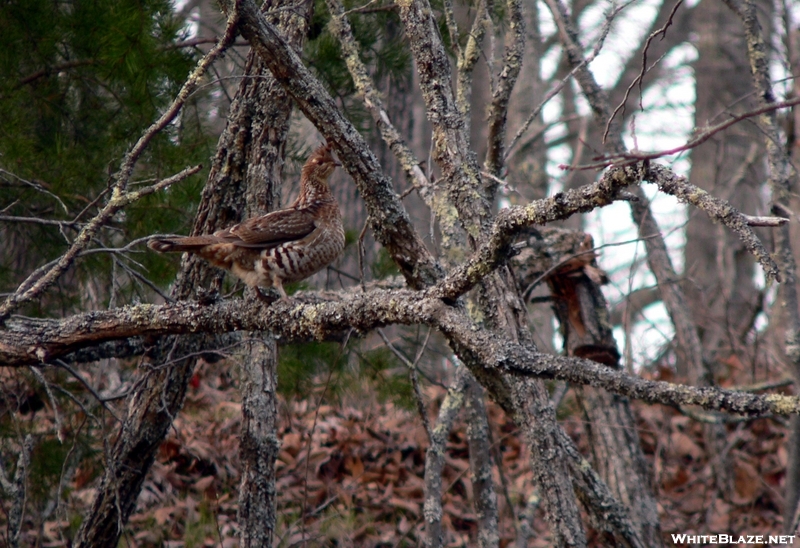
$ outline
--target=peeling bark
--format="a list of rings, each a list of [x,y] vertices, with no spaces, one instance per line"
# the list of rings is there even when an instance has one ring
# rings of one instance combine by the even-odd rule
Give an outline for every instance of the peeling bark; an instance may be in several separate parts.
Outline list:
[[[553,300],[553,307],[559,322],[567,355],[585,358],[618,370],[620,355],[613,336],[605,300],[599,286],[605,282],[605,274],[597,268],[592,238],[587,234],[572,231],[544,228],[538,238],[529,238],[532,245],[515,258],[516,269],[524,286],[546,278]],[[593,465],[618,500],[627,508],[631,523],[644,546],[654,547],[662,545],[657,503],[652,490],[652,476],[641,448],[632,411],[627,399],[607,392],[589,387],[576,387],[583,410],[586,415]]]

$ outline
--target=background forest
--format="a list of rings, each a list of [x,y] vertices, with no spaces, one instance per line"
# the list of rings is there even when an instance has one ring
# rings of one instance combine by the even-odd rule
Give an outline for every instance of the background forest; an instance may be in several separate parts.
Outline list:
[[[269,0],[257,8],[253,1],[13,0],[0,3],[0,298],[0,546],[656,546],[676,544],[674,534],[794,535],[800,523],[800,399],[800,321],[795,264],[798,255],[797,134],[798,6],[779,0],[623,1]],[[288,204],[297,195],[300,166],[326,140],[344,164],[330,180],[345,220],[347,246],[338,262],[289,289],[291,300],[265,304],[239,282],[195,258],[156,254],[145,245],[153,234],[205,234]]]

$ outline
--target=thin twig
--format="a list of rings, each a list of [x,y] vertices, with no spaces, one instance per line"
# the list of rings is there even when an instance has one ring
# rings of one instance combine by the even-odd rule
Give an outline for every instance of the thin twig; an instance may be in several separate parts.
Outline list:
[[[321,394],[316,404],[314,418],[311,429],[309,433],[306,457],[305,475],[303,485],[303,500],[301,516],[301,541],[305,540],[305,524],[307,513],[308,490],[312,444],[313,440],[313,436],[318,422],[320,409],[324,398],[328,390],[335,367],[343,354],[353,330],[352,327],[339,348],[337,355],[329,369],[329,374]]]
[[[386,345],[409,369],[417,407],[417,409],[428,437],[429,443],[432,437],[432,433],[424,402],[419,384],[419,379],[417,373],[416,362],[421,355],[420,353],[414,363],[410,362],[406,356],[398,349],[391,342],[382,329],[376,329],[379,335]]]
[[[53,198],[61,205],[65,213],[68,213],[69,211],[65,203],[61,199],[60,197],[46,189],[42,184],[35,181],[30,181],[4,169],[0,168],[0,174],[9,176],[32,188]]]
[[[609,12],[606,17],[598,39],[595,44],[591,53],[577,65],[548,92],[540,103],[527,118],[507,147],[504,157],[504,161],[508,159],[511,155],[515,145],[528,129],[530,125],[538,116],[545,105],[562,90],[567,83],[575,74],[594,60],[600,52],[605,40],[609,33],[614,18],[618,12],[632,2],[630,1],[622,6]]]
[[[594,163],[571,166],[560,163],[559,168],[563,170],[589,170],[600,169],[611,166],[621,167],[633,164],[640,161],[651,160],[688,151],[704,143],[714,135],[744,120],[800,104],[800,97],[794,98],[767,104],[756,109],[732,116],[729,120],[706,129],[702,131],[682,145],[669,149],[653,152],[640,152],[634,151],[618,153],[611,153],[593,158]]]
[[[624,117],[626,103],[629,97],[631,91],[638,83],[640,100],[640,109],[644,110],[641,102],[643,97],[642,86],[642,82],[646,74],[652,67],[647,68],[647,53],[653,39],[660,34],[662,41],[666,36],[666,31],[673,23],[674,16],[684,0],[678,0],[670,13],[666,22],[662,27],[650,34],[644,45],[642,53],[642,67],[640,73],[631,83],[628,87],[621,102],[615,109],[609,118],[607,122],[602,141],[605,142],[610,130],[611,124],[616,115],[621,111]],[[660,62],[663,56],[652,65],[655,66]]]
[[[60,367],[64,369],[78,381],[116,420],[121,423],[122,419],[116,415],[116,414],[106,403],[106,402],[84,378],[68,364],[62,360],[56,360],[55,363]]]
[[[37,366],[30,366],[29,369],[44,387],[53,408],[55,424],[56,436],[60,443],[64,442],[63,438],[61,417],[58,409],[58,405],[49,383]]]
[[[146,195],[166,187],[198,171],[201,167],[189,168],[148,188],[137,191],[126,192],[127,187],[135,166],[142,154],[153,138],[175,118],[209,66],[235,39],[236,16],[229,19],[225,34],[214,48],[199,61],[197,66],[187,79],[173,102],[157,121],[148,128],[125,157],[111,187],[111,197],[102,210],[90,221],[83,228],[71,246],[45,274],[32,284],[29,276],[12,295],[8,297],[0,308],[0,325],[21,305],[37,297],[54,283],[71,265],[79,253],[90,243],[97,232],[122,208]],[[20,289],[29,285],[26,290]]]

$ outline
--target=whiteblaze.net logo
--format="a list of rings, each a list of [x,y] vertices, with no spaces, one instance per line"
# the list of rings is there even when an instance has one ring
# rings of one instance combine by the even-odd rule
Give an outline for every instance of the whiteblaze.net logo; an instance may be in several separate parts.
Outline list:
[[[767,543],[771,545],[786,545],[793,544],[797,535],[734,535],[728,534],[706,535],[676,534],[671,534],[673,543],[678,544],[702,544],[706,545],[725,544],[762,544]]]

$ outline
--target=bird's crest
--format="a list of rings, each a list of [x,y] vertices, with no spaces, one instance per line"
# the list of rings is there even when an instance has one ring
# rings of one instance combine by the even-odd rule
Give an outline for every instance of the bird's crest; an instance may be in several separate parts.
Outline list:
[[[328,143],[315,150],[308,159],[302,169],[302,175],[308,177],[316,173],[320,173],[324,179],[337,167],[342,165],[334,158],[332,151],[332,145]]]

